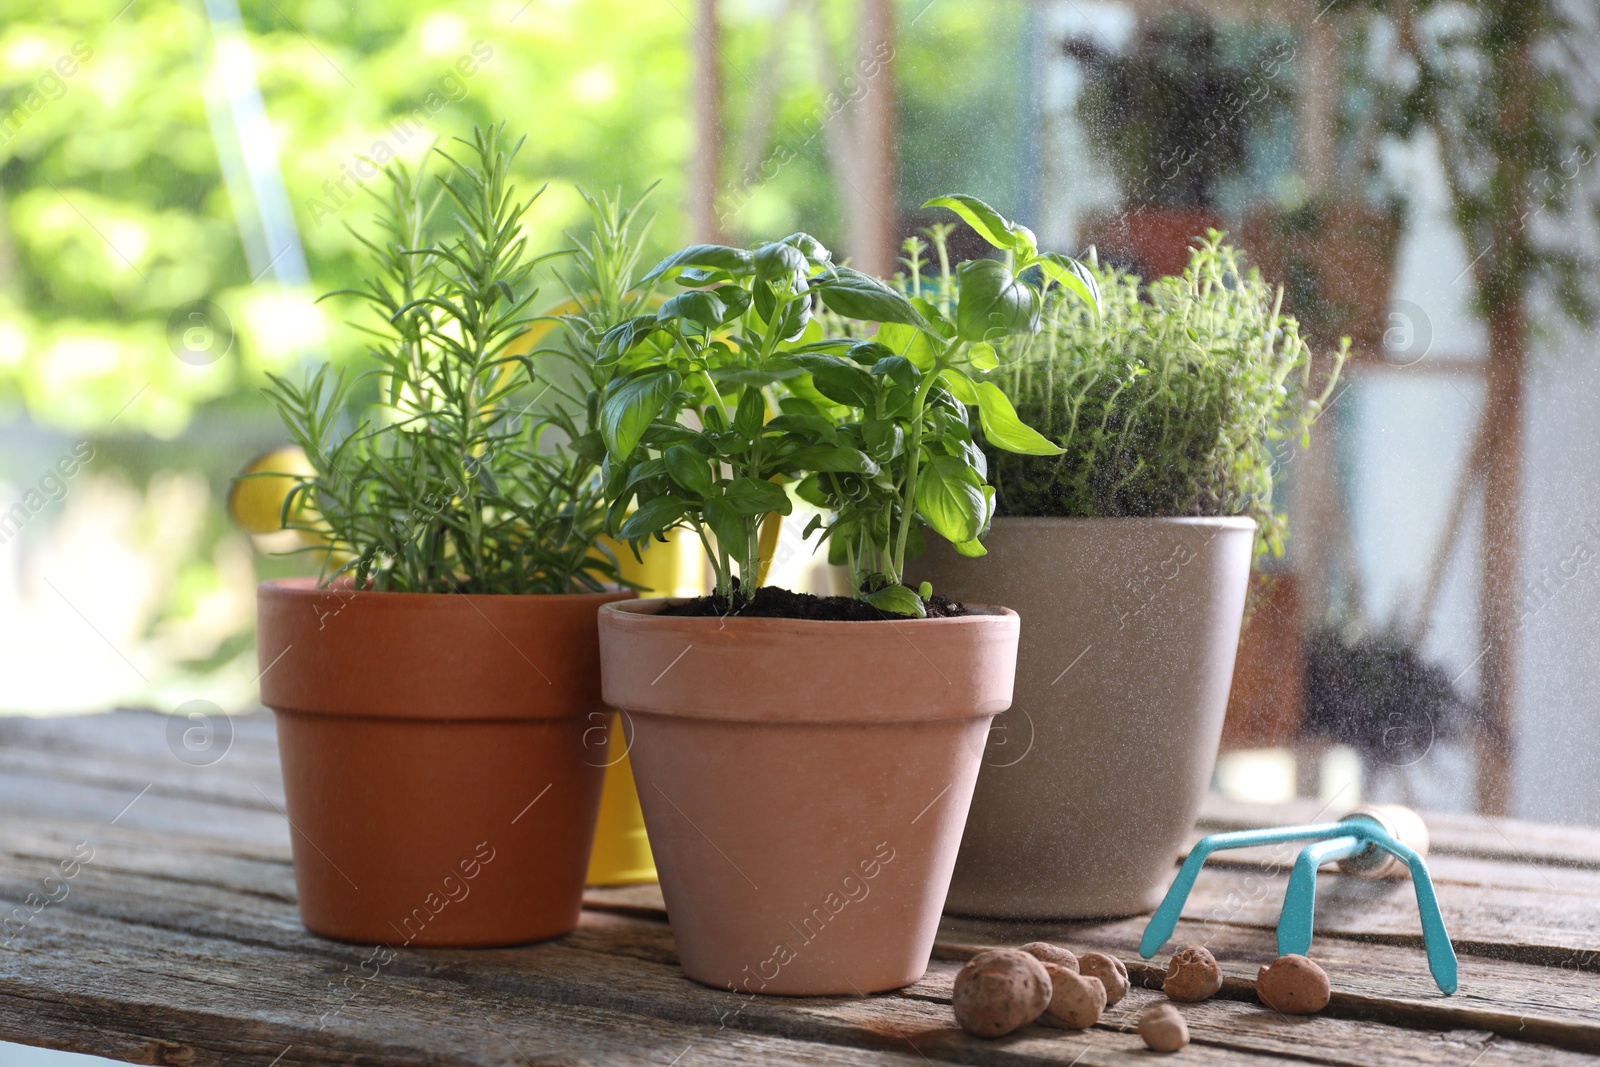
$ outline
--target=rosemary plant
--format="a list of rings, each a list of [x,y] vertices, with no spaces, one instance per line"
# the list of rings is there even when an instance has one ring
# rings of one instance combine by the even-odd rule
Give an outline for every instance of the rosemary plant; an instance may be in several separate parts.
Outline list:
[[[1280,314],[1281,298],[1215,230],[1194,248],[1185,273],[1144,284],[1135,275],[1094,268],[1103,300],[1099,314],[1072,300],[1047,300],[1040,333],[1006,339],[997,376],[1014,399],[1020,417],[1064,449],[1058,456],[1020,456],[986,444],[1000,515],[1070,517],[1248,515],[1261,525],[1259,546],[1281,553],[1284,518],[1272,504],[1276,442],[1307,434],[1335,385],[1349,342],[1343,343],[1319,392],[1312,389],[1312,357],[1294,319]]]
[[[546,375],[522,338],[537,321],[528,312],[537,295],[531,277],[539,262],[567,252],[530,255],[522,221],[534,198],[520,200],[510,180],[510,166],[522,142],[508,145],[501,125],[476,130],[457,155],[436,148],[447,169],[434,181],[396,161],[385,168],[387,183],[374,237],[357,236],[371,253],[375,271],[363,289],[326,294],[359,298],[375,313],[368,368],[352,376],[323,365],[300,384],[273,375],[268,393],[314,470],[284,501],[283,524],[317,540],[325,582],[347,577],[357,588],[384,591],[530,594],[596,590],[616,576],[614,562],[594,553],[606,512],[594,456],[558,445],[588,431],[587,382],[574,394]],[[629,306],[602,266],[638,253],[630,214],[618,212],[613,202],[591,200],[598,228],[591,243],[576,250],[577,273],[588,300],[560,325],[575,357],[610,324],[604,318]],[[440,204],[449,204],[450,222],[440,238],[429,237]]]

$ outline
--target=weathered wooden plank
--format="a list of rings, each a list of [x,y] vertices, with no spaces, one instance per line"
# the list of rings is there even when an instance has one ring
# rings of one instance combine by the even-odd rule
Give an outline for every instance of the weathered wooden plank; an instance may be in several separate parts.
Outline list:
[[[680,975],[657,886],[590,892],[583,927],[569,939],[493,952],[401,952],[371,986],[394,997],[370,1010],[354,1001],[318,1030],[333,984],[356,974],[367,950],[314,938],[297,924],[270,720],[257,719],[235,733],[235,749],[215,767],[190,769],[171,755],[160,716],[125,714],[0,726],[0,900],[21,899],[78,839],[95,842],[96,856],[71,882],[71,896],[41,913],[0,956],[0,1037],[61,1045],[144,1062],[346,1063],[683,1062],[798,1062],[1147,1063],[1130,1025],[1147,993],[1141,989],[1083,1035],[1032,1027],[1000,1042],[979,1042],[955,1030],[947,999],[956,962],[977,947],[1055,936],[1073,947],[1111,950],[1145,973],[1133,950],[1144,920],[1080,925],[945,923],[931,973],[905,992],[868,998],[754,999],[698,987]],[[1177,936],[1209,942],[1230,977],[1221,997],[1185,1010],[1195,1041],[1184,1062],[1255,1064],[1293,1059],[1342,1064],[1578,1062],[1577,1050],[1600,1050],[1600,1028],[1592,1020],[1599,951],[1588,833],[1556,827],[1549,848],[1497,849],[1472,842],[1485,828],[1464,823],[1446,831],[1434,868],[1458,947],[1502,957],[1462,956],[1462,994],[1446,999],[1432,989],[1421,954],[1409,889],[1326,876],[1313,952],[1335,978],[1336,998],[1326,1013],[1311,1020],[1288,1020],[1255,1004],[1247,979],[1274,951],[1270,931],[1281,899],[1284,857],[1238,854],[1204,873]],[[1279,824],[1302,816],[1278,809],[1235,814],[1245,826]]]
[[[1600,892],[1551,891],[1545,888],[1476,882],[1439,885],[1440,908],[1458,953],[1472,953],[1549,967],[1600,972],[1600,909],[1593,906]],[[1422,940],[1410,881],[1376,882],[1326,872],[1319,880],[1315,925],[1318,939],[1333,936],[1421,948]],[[1203,940],[1195,931],[1222,926],[1275,929],[1288,876],[1280,867],[1250,868],[1223,863],[1203,869],[1188,900],[1176,937],[1181,939]],[[635,909],[647,909],[650,887],[637,887],[618,898],[609,891],[590,891],[595,907],[615,906],[614,902],[626,898]],[[1559,877],[1588,878],[1583,872],[1566,871]]]
[[[124,710],[104,714],[46,718],[0,717],[0,762],[11,757],[10,748],[57,757],[53,760],[32,757],[34,771],[72,781],[104,781],[140,789],[154,769],[170,771],[162,778],[175,784],[186,770],[168,749],[167,716],[149,711]],[[1463,856],[1526,865],[1600,867],[1600,828],[1547,824],[1453,812],[1428,812],[1437,856]],[[205,767],[187,783],[201,799],[208,791],[259,803],[250,783],[263,786],[276,803],[282,799],[277,787],[275,728],[270,713],[255,709],[229,716],[234,736],[231,752],[218,766],[228,773]],[[1277,805],[1250,804],[1215,795],[1207,797],[1200,819],[1202,833],[1331,818],[1347,805],[1329,805],[1308,798]]]
[[[211,991],[204,1002],[213,1013],[219,1002],[228,1004],[227,1019],[242,1011],[253,1047],[299,1036],[308,1057],[319,1050],[315,1028],[302,1017],[336,1011],[334,1036],[372,1047],[396,1040],[389,1006],[402,1007],[418,1020],[440,1020],[428,1046],[481,1062],[494,1051],[460,1044],[448,1023],[469,1004],[485,1007],[536,1004],[639,1016],[702,1029],[696,1044],[740,1032],[800,1042],[873,1049],[888,1054],[909,1046],[930,1059],[992,1064],[1137,1062],[1139,1042],[1128,1030],[1146,993],[1139,989],[1094,1032],[1068,1035],[1037,1026],[1000,1042],[979,1042],[955,1030],[947,1000],[956,965],[942,962],[906,994],[862,998],[750,999],[693,985],[676,972],[670,932],[660,923],[619,916],[589,916],[578,933],[559,942],[491,952],[403,951],[371,982],[373,994],[346,1001],[336,982],[351,975],[365,950],[287,931],[278,943],[247,938],[232,946],[162,926],[154,930],[79,912],[41,930],[27,950],[27,975],[56,989],[86,985],[83,966],[72,955],[91,937],[95,977],[86,993],[106,1000],[110,974],[155,981],[154,995],[190,994],[201,984]],[[1440,1035],[1331,1018],[1315,1020],[1315,1033],[1285,1031],[1281,1017],[1241,1001],[1220,1000],[1184,1009],[1196,1042],[1184,1060],[1195,1063],[1268,1063],[1266,1057],[1303,1053],[1307,1039],[1314,1039],[1318,1061],[1333,1064],[1425,1064],[1446,1062],[1463,1047],[1484,1055],[1484,1067],[1531,1062],[1574,1062],[1529,1044],[1495,1045],[1483,1033]],[[201,1018],[188,1045],[215,1043],[218,1018]],[[136,1034],[143,1037],[166,1017],[152,1008]],[[0,953],[0,1002],[14,985]],[[756,1045],[747,1050],[772,1057],[777,1050]],[[247,1009],[232,1003],[234,997],[252,997]],[[382,1062],[413,1062],[393,1055]]]

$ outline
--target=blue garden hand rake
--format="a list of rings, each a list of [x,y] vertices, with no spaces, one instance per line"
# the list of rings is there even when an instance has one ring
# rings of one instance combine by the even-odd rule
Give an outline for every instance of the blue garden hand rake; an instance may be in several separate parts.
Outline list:
[[[1306,954],[1312,942],[1317,869],[1325,863],[1338,862],[1341,872],[1363,878],[1397,877],[1409,871],[1417,899],[1430,971],[1441,991],[1450,995],[1457,991],[1457,959],[1440,914],[1433,885],[1423,857],[1428,847],[1427,828],[1419,816],[1408,808],[1387,805],[1358,808],[1336,822],[1207,835],[1194,846],[1146,928],[1140,943],[1140,956],[1150,958],[1170,939],[1201,867],[1212,853],[1224,850],[1310,840],[1298,855],[1287,887],[1277,930],[1278,954]]]

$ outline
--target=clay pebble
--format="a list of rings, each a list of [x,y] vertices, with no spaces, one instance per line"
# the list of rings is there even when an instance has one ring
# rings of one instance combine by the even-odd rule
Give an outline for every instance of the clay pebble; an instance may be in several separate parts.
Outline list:
[[[1327,974],[1318,964],[1302,955],[1292,954],[1280,957],[1271,964],[1262,966],[1256,980],[1256,993],[1262,1003],[1286,1014],[1313,1014],[1325,1008],[1331,999],[1331,986]]]
[[[1176,1052],[1190,1043],[1187,1027],[1182,1015],[1172,1003],[1158,1001],[1146,1009],[1140,1017],[1139,1032],[1147,1047],[1158,1052]]]
[[[1049,942],[1035,941],[1022,946],[1021,950],[1048,964],[1053,963],[1075,972],[1080,971],[1078,957],[1069,950]]]
[[[1056,964],[1045,963],[1052,985],[1050,1001],[1040,1021],[1048,1025],[1063,1029],[1080,1030],[1093,1026],[1099,1019],[1106,1005],[1107,997],[1104,987],[1098,978],[1087,977]]]
[[[1222,983],[1221,971],[1211,953],[1203,946],[1191,944],[1179,948],[1169,960],[1162,989],[1171,1000],[1183,1002],[1198,1002],[1209,998],[1220,990]]]
[[[1043,963],[1025,951],[1007,949],[986,951],[969,960],[956,977],[952,1001],[958,1025],[967,1033],[984,1038],[998,1038],[1037,1020],[1051,1003],[1052,983]]]
[[[1106,1006],[1113,1006],[1122,1000],[1129,990],[1130,982],[1125,964],[1120,959],[1105,953],[1091,951],[1083,954],[1077,959],[1079,973],[1099,979],[1106,993]]]

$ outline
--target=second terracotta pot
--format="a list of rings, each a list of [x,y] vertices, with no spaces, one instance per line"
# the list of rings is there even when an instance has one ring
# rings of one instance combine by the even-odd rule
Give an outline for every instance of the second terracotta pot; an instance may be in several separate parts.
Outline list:
[[[656,616],[664,600],[608,604],[599,618],[606,703],[632,713],[636,732],[631,756],[682,969],[698,982],[747,994],[852,994],[899,988],[917,980],[926,969],[990,719],[1010,704],[1019,624],[1016,613],[998,608],[955,619],[858,622]]]
[[[589,727],[608,716],[599,699],[597,613],[601,604],[633,594],[496,596],[362,592],[316,588],[308,580],[267,581],[257,590],[262,702],[275,711],[301,917],[311,931],[339,940],[418,946],[510,945],[564,934],[577,923],[606,758],[605,733]]]
[[[1015,607],[1024,620],[1013,708],[994,722],[946,908],[952,913],[1015,919],[1077,919],[1122,916],[1148,911],[1160,901],[1210,782],[1227,703],[1251,564],[1255,523],[1247,518],[1155,518],[1107,519],[999,518],[985,538],[988,555],[972,560],[936,544],[909,569],[912,580],[930,580],[937,592],[961,600],[1000,600]]]

